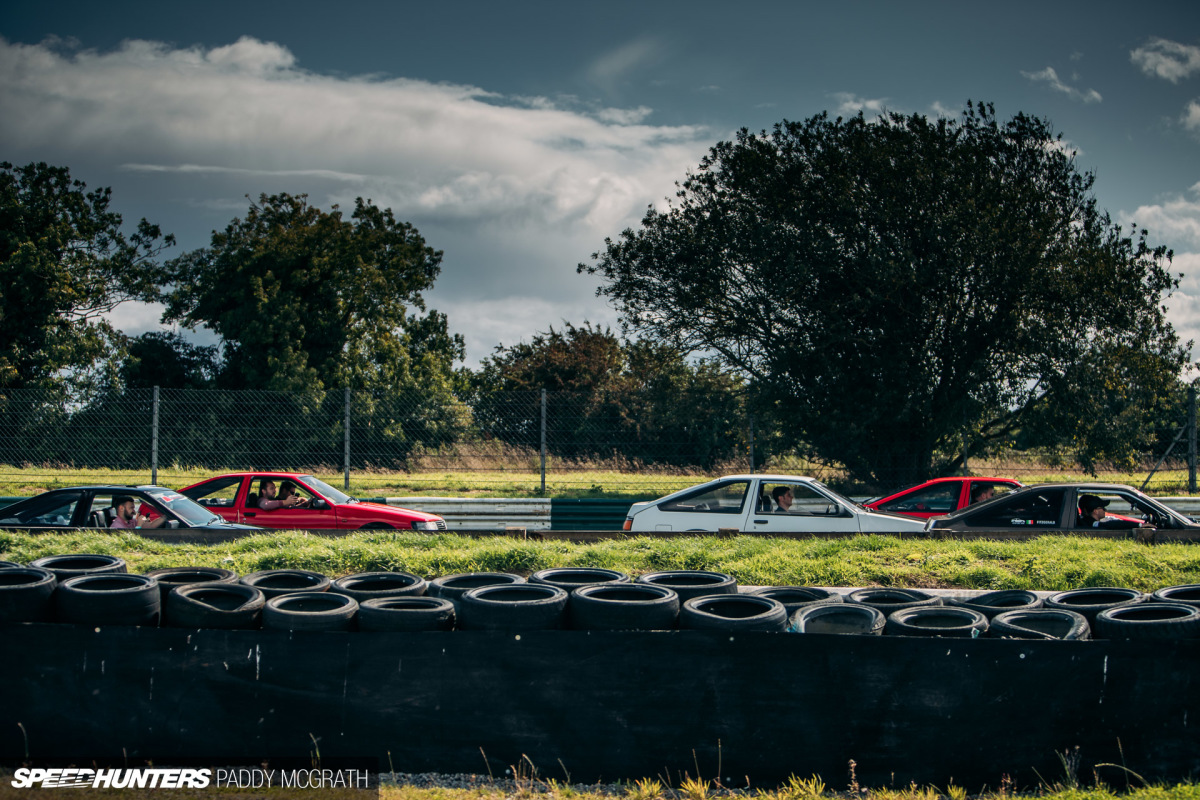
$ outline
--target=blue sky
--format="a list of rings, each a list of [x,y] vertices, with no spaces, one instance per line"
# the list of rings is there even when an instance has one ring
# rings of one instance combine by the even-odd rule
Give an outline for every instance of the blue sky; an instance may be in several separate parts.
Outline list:
[[[969,99],[993,102],[1002,119],[1021,111],[1048,118],[1097,178],[1095,195],[1117,222],[1150,228],[1151,241],[1173,247],[1184,284],[1167,305],[1182,336],[1200,341],[1200,2],[1087,3],[527,2],[288,2],[8,2],[0,21],[0,160],[62,164],[91,186],[112,186],[115,206],[130,223],[144,216],[178,236],[177,254],[203,245],[261,192],[307,193],[315,205],[349,207],[360,194],[393,209],[445,253],[442,274],[427,298],[468,341],[468,364],[563,321],[616,324],[615,313],[594,295],[596,278],[576,274],[575,266],[664,198],[714,143],[742,128],[765,129],[782,119],[886,110],[956,116]],[[157,326],[159,309],[124,305],[114,319],[131,334]]]

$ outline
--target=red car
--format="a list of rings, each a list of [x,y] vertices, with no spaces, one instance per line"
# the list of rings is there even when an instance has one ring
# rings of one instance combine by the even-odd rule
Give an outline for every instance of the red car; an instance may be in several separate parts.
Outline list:
[[[864,504],[867,508],[921,518],[929,518],[949,513],[966,507],[972,503],[972,493],[984,492],[984,498],[977,497],[977,501],[1002,494],[1024,486],[1019,481],[990,477],[950,477],[934,479],[882,498],[870,501]]]
[[[277,472],[247,472],[221,475],[183,489],[179,492],[229,521],[276,529],[393,529],[434,532],[448,530],[445,521],[439,516],[415,510],[358,500],[308,474]],[[290,484],[302,502],[294,507],[281,507],[265,510],[259,505],[265,493],[280,498],[286,484]]]

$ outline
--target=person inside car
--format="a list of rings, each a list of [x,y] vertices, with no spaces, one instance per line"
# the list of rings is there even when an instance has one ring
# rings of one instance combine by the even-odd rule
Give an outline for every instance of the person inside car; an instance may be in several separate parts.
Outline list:
[[[1106,529],[1121,529],[1148,528],[1152,527],[1148,523],[1131,520],[1107,517],[1106,508],[1110,502],[1092,494],[1082,494],[1079,499],[1079,507],[1081,512],[1078,527]]]
[[[108,527],[112,529],[151,529],[160,527],[166,520],[165,516],[160,515],[157,519],[151,520],[136,511],[136,503],[134,498],[130,496],[116,496],[113,501],[114,518]]]
[[[264,480],[261,485],[261,494],[257,504],[259,509],[266,510],[275,510],[281,508],[291,508],[296,506],[299,502],[299,498],[293,494],[289,497],[285,499],[276,499],[277,488],[273,480]]]
[[[782,485],[774,488],[771,493],[776,505],[776,511],[786,513],[789,511],[794,499],[794,495],[791,487]]]
[[[287,505],[289,499],[294,499],[294,504],[289,507],[302,508],[309,508],[311,501],[310,499],[301,499],[297,491],[296,484],[289,480],[286,480],[281,483],[278,496],[280,501]]]
[[[994,497],[994,487],[990,484],[977,484],[972,487],[970,500],[970,504],[974,504],[987,501]]]

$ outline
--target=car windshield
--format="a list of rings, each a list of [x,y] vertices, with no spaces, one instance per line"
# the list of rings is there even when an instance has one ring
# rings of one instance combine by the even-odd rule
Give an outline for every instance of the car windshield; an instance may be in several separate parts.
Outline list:
[[[190,499],[177,492],[166,490],[148,491],[148,495],[191,527],[222,521],[222,518]]]
[[[298,480],[332,503],[337,504],[341,504],[357,502],[356,499],[312,476],[308,475],[299,476]]]
[[[848,498],[818,481],[812,481],[811,485],[818,488],[824,494],[851,508],[862,505]]]

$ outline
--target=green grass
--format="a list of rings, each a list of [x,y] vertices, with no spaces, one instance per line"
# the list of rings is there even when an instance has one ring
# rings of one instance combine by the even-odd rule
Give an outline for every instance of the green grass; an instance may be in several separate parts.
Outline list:
[[[24,563],[47,554],[100,553],[125,557],[131,571],[140,572],[168,566],[221,566],[243,574],[266,569],[299,568],[336,576],[369,571],[405,571],[428,577],[474,571],[497,571],[524,574],[555,566],[599,566],[634,574],[667,569],[704,569],[731,573],[742,585],[886,586],[940,588],[1064,590],[1092,586],[1122,586],[1148,591],[1165,586],[1200,583],[1200,548],[1190,544],[1141,545],[1127,540],[1050,536],[1023,542],[932,540],[911,540],[875,535],[836,539],[791,540],[753,537],[660,539],[641,537],[590,543],[389,532],[362,532],[334,539],[298,532],[267,533],[213,546],[162,543],[127,533],[90,532],[32,535],[17,531],[0,531],[0,559]]]

